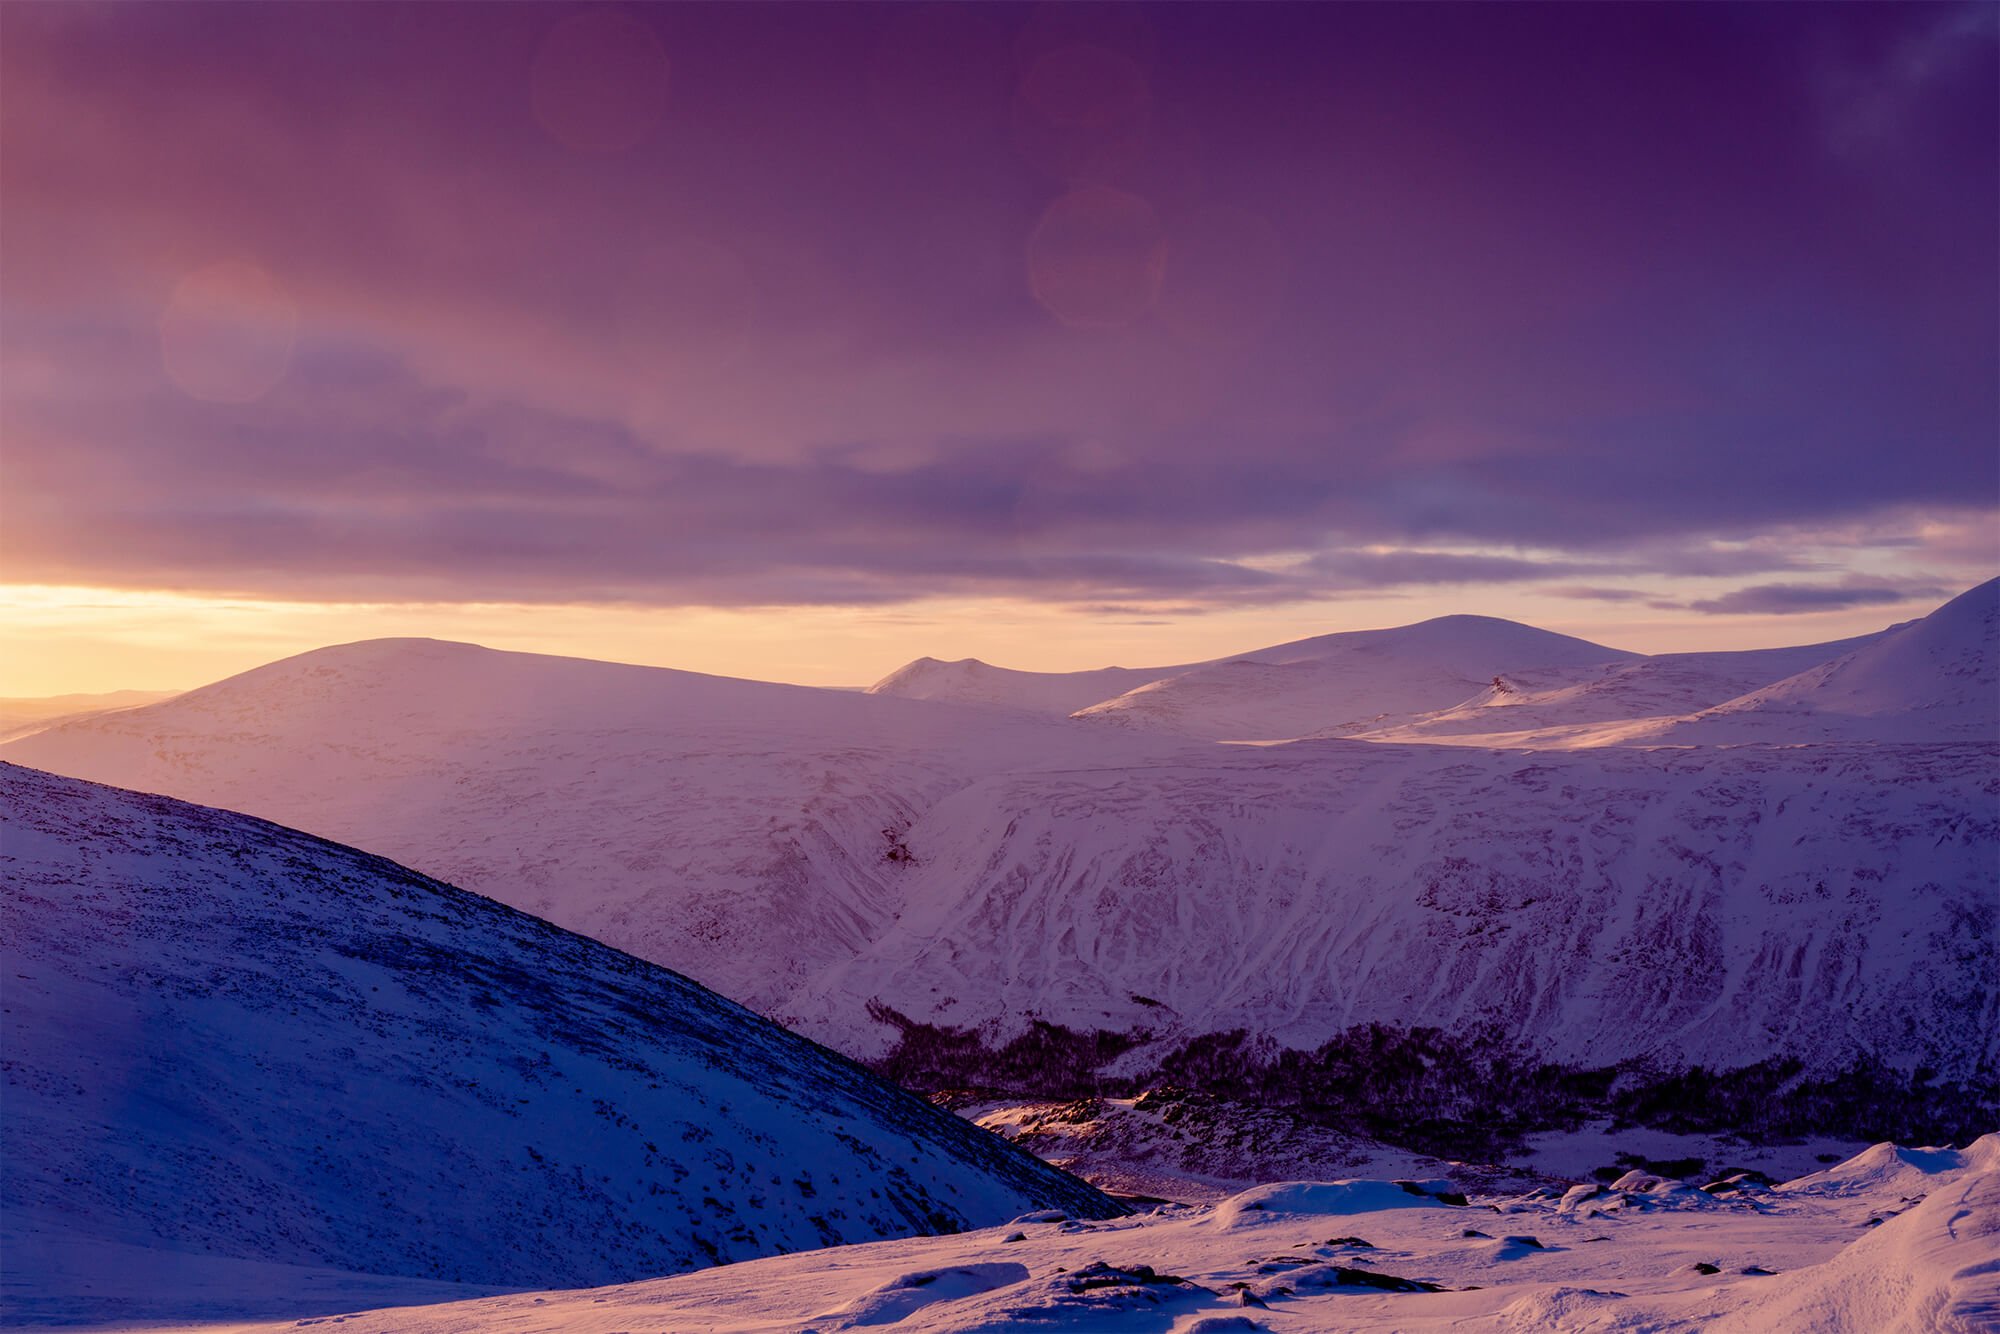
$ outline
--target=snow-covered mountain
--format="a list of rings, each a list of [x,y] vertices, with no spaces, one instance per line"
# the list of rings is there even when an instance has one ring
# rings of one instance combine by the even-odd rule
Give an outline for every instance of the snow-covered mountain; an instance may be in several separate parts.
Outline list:
[[[1240,1027],[1308,1047],[1361,1022],[1456,1028],[1489,1022],[1567,1059],[1606,1063],[1643,1054],[1729,1066],[1786,1053],[1829,1069],[1867,1053],[1965,1075],[1991,1067],[1999,1024],[1990,924],[2000,913],[2000,786],[1992,743],[1893,745],[1876,738],[1941,717],[1976,720],[1991,661],[1991,584],[1817,668],[1797,667],[1824,648],[1648,659],[1482,617],[1303,640],[1128,692],[1105,717],[1167,701],[1162,725],[1122,727],[928,700],[800,688],[410,640],[342,646],[282,661],[167,702],[53,728],[0,750],[25,764],[253,812],[383,853],[672,967],[852,1053],[880,1055],[896,1034],[869,1016],[876,1000],[914,1021],[1004,1035],[1040,1018],[1074,1028],[1185,1037]],[[1294,736],[1309,720],[1443,708],[1536,673],[1577,684],[1550,688],[1545,719],[1705,694],[1790,671],[1785,700],[1903,699],[1901,712],[1717,707],[1688,717],[1736,719],[1717,739],[1820,743],[1747,747],[1691,744],[1673,716],[1565,724],[1567,754],[1355,740],[1222,747],[1192,736]],[[1841,717],[1865,719],[1868,743],[1835,742]],[[1232,673],[1305,684],[1229,690]]]
[[[870,693],[1088,718],[1212,739],[1289,739],[1318,728],[1389,713],[1438,708],[1457,703],[1501,670],[1529,671],[1623,662],[1636,656],[1500,619],[1480,616],[1450,616],[1394,629],[1331,633],[1202,662],[1144,668],[1115,667],[1061,673],[1020,671],[969,659],[951,662],[920,657],[870,687]]]
[[[1080,762],[1138,763],[1178,744],[1140,736],[1097,745],[1058,719],[601,662],[490,650],[467,644],[401,638],[338,646],[285,659],[155,705],[47,730],[4,749],[5,758],[51,771],[255,814],[379,853],[668,966],[760,1009],[774,1006],[824,964],[854,956],[900,910],[909,868],[899,840],[912,819],[983,774]]]
[[[1788,744],[1824,740],[1907,741],[2000,741],[2000,578],[1963,593],[1926,617],[1893,630],[1837,658],[1664,727],[1651,739],[1672,744],[1754,741]]]
[[[1585,668],[1627,661],[1634,655],[1513,622],[1480,616],[1449,616],[1395,629],[1340,633],[1267,649],[1165,677],[1079,711],[1077,719],[1215,740],[1282,740],[1360,730],[1388,716],[1446,708],[1466,700],[1503,673]]]
[[[1014,671],[979,662],[918,659],[871,688],[874,693],[1003,707],[1208,740],[1255,741],[1352,737],[1383,741],[1542,749],[1618,745],[1991,740],[2000,736],[2000,682],[1995,679],[1997,579],[1960,596],[1927,618],[1854,639],[1763,650],[1637,655],[1486,616],[1448,616],[1405,627],[1324,635],[1201,663],[1167,667],[1052,673]]]
[[[2000,916],[2000,770],[1991,746],[1614,749],[1543,755],[1325,740],[1269,748],[1222,748],[1201,762],[989,778],[943,801],[912,826],[908,909],[855,960],[832,968],[792,1009],[809,1027],[851,1044],[849,1016],[874,997],[922,1023],[1014,1031],[1031,1016],[1077,1028],[1189,1035],[1245,1028],[1305,1047],[1361,1022],[1460,1029],[1491,1022],[1568,1060],[1604,1065],[1641,1054],[1731,1068],[1783,1051],[1832,1068],[1864,1053],[1968,1076],[2000,1061],[2000,960],[1990,931]]]
[[[1357,735],[1384,741],[1437,741],[1460,745],[1540,749],[1568,749],[1618,746],[1857,743],[2000,742],[2000,579],[1968,590],[1924,618],[1855,640],[1797,648],[1726,654],[1665,655],[1586,674],[1583,680],[1504,679],[1460,706],[1422,717],[1390,720]],[[1739,688],[1725,697],[1719,691],[1728,684]],[[1789,671],[1765,675],[1780,664]]]
[[[1108,668],[1064,673],[1031,672],[994,666],[973,658],[947,662],[927,657],[910,662],[868,688],[870,694],[1000,708],[1061,717],[1166,676],[1189,669],[1185,667],[1149,669]]]
[[[167,691],[121,690],[102,693],[65,694],[57,696],[0,698],[0,742],[14,739],[55,724],[79,719],[107,711],[138,707],[170,698],[177,692]]]
[[[4,1192],[10,1255],[69,1235],[163,1252],[514,1287],[605,1283],[808,1247],[991,1225],[1037,1207],[1105,1217],[1119,1209],[1091,1188],[677,975],[378,858],[251,818],[0,765],[0,961],[5,965]],[[32,1306],[41,1279],[11,1263],[7,1300]]]
[[[1685,716],[1726,702],[1846,654],[1882,636],[1878,634],[1848,640],[1763,650],[1672,653],[1585,666],[1504,673],[1475,695],[1449,708],[1387,720],[1359,731],[1343,728],[1319,734],[1396,742],[1432,741],[1485,746],[1517,744],[1512,734],[1545,729]]]

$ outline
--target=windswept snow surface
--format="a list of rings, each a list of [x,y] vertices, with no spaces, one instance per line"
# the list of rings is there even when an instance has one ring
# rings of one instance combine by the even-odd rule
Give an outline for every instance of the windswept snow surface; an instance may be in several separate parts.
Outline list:
[[[1481,1198],[1457,1208],[1380,1181],[1272,1183],[1200,1209],[1166,1208],[1145,1217],[1094,1223],[1038,1218],[956,1237],[845,1247],[614,1288],[505,1296],[464,1303],[349,1314],[341,1334],[598,1334],[661,1329],[680,1334],[768,1334],[883,1329],[905,1334],[1025,1334],[1047,1330],[1212,1334],[1476,1330],[1515,1334],[1579,1334],[1615,1330],[1667,1333],[1988,1334],[2000,1317],[2000,1137],[1989,1136],[1949,1158],[1913,1195],[1893,1185],[1860,1195],[1831,1193],[1803,1182],[1776,1192],[1749,1185],[1714,1195],[1676,1183]],[[296,1330],[291,1323],[207,1329]]]
[[[116,1281],[136,1246],[152,1252],[505,1287],[598,1284],[829,1244],[987,1226],[1039,1207],[1106,1216],[1118,1207],[1084,1184],[679,976],[380,859],[255,819],[0,765],[0,961],[5,970],[4,1154],[0,1154],[9,1318],[60,1316],[84,1299],[85,1280]],[[114,1271],[92,1275],[92,1254]]]

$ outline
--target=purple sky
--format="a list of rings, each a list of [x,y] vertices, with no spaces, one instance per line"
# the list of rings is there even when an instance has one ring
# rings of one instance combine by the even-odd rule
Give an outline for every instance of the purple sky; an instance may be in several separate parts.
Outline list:
[[[1162,614],[1430,586],[1525,586],[1609,609],[1703,577],[1687,616],[1932,601],[1994,571],[2000,486],[1996,13],[1993,5],[1214,5],[1071,7],[9,4],[1,8],[0,255],[8,581],[288,597],[795,606],[995,595]]]

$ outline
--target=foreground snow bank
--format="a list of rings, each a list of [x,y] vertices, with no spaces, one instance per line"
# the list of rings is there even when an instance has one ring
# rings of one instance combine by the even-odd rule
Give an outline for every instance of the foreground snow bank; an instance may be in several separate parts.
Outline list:
[[[1226,1199],[1216,1206],[1211,1222],[1218,1229],[1254,1227],[1297,1216],[1338,1216],[1401,1208],[1442,1206],[1440,1195],[1452,1195],[1456,1188],[1449,1181],[1393,1182],[1362,1180],[1358,1181],[1281,1183],[1261,1186]]]
[[[2000,1135],[1988,1135],[1964,1155],[1924,1150],[1921,1169],[1935,1187],[1905,1212],[1882,1223],[1828,1261],[1799,1274],[1791,1285],[1717,1323],[1717,1331],[1815,1330],[1825,1334],[1987,1334],[2000,1329]],[[1791,1182],[1793,1189],[1829,1189]]]
[[[1933,1151],[1924,1199],[1911,1200],[1898,1180],[1851,1187],[1870,1170],[1857,1160],[1838,1181],[1799,1181],[1782,1191],[1723,1194],[1704,1210],[1638,1209],[1586,1216],[1561,1210],[1549,1192],[1476,1199],[1464,1209],[1423,1203],[1398,1183],[1374,1181],[1272,1184],[1212,1208],[1166,1207],[1142,1218],[1089,1222],[1049,1215],[963,1236],[877,1243],[778,1257],[619,1288],[513,1296],[348,1315],[341,1334],[588,1333],[662,1329],[698,1334],[789,1334],[879,1329],[905,1334],[980,1334],[1056,1330],[1152,1331],[1156,1334],[1306,1334],[1311,1331],[1514,1331],[1535,1334],[1623,1329],[1665,1334],[1807,1330],[1837,1334],[1989,1331],[2000,1314],[2000,1137],[1989,1136],[1964,1151]],[[1228,1222],[1260,1215],[1253,1231]]]

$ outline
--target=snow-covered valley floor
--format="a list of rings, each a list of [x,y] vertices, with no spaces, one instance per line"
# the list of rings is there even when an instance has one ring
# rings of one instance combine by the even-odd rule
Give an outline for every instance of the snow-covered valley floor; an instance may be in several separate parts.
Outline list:
[[[559,1331],[563,1334],[793,1334],[875,1328],[908,1332],[1064,1330],[1220,1334],[1230,1331],[1805,1331],[1927,1334],[2000,1329],[2000,1136],[1988,1135],[1963,1151],[1876,1146],[1838,1166],[1770,1189],[1750,1181],[1716,1194],[1636,1173],[1615,1183],[1450,1203],[1413,1191],[1444,1183],[1353,1182],[1262,1186],[1208,1206],[1165,1206],[1132,1218],[1086,1223],[1043,1214],[959,1236],[879,1242],[762,1259],[658,1280],[593,1289],[515,1294],[361,1311],[371,1281],[355,1275],[346,1291],[330,1281],[281,1319],[241,1325],[199,1321],[170,1327],[211,1332],[339,1327],[342,1334],[442,1334]]]

